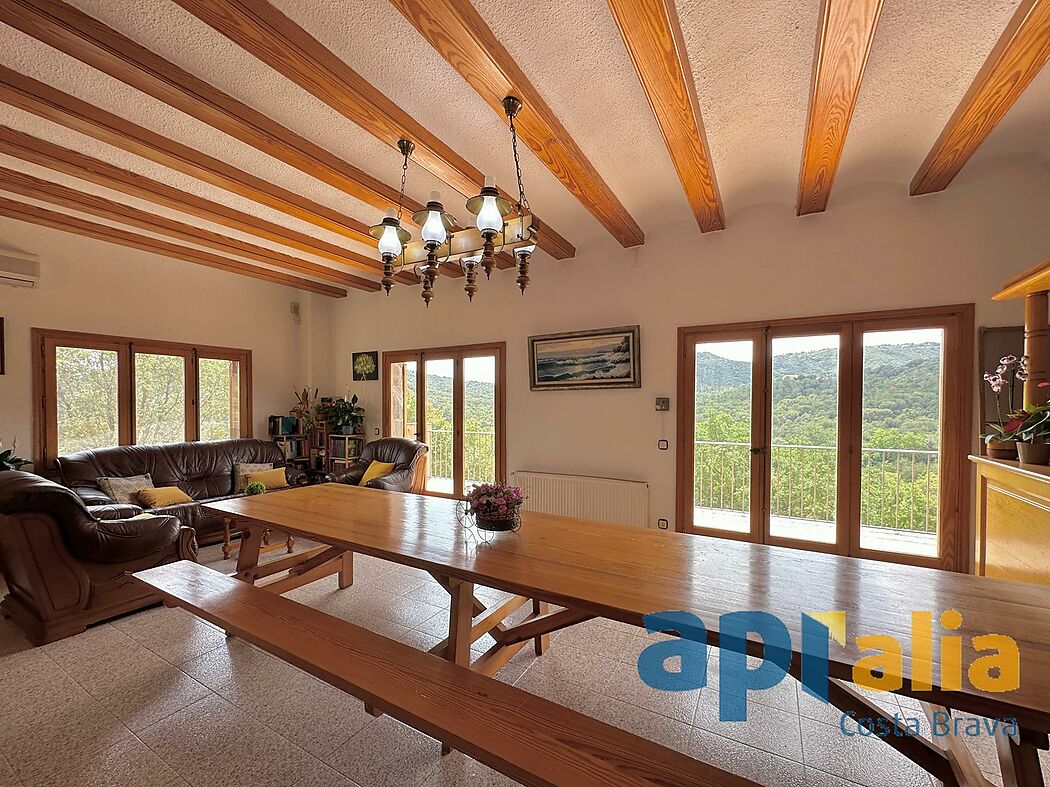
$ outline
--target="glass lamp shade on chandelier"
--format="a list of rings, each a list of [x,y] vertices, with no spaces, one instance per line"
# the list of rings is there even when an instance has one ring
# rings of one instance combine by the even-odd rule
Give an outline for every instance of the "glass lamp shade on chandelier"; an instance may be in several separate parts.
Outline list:
[[[415,146],[410,140],[402,139],[397,144],[403,158],[400,194],[396,211],[391,210],[381,223],[370,227],[370,234],[376,239],[383,266],[382,286],[388,295],[394,283],[394,276],[409,268],[422,285],[422,297],[428,307],[433,298],[435,282],[441,265],[457,265],[465,276],[465,292],[471,301],[477,292],[479,267],[487,279],[491,277],[496,255],[504,251],[512,251],[518,270],[516,282],[523,294],[529,283],[529,263],[536,246],[538,226],[531,214],[522,179],[515,124],[515,119],[521,107],[520,99],[508,96],[503,102],[510,128],[519,199],[515,203],[502,196],[491,178],[486,178],[480,193],[466,201],[465,208],[474,218],[474,228],[458,228],[455,217],[446,211],[437,192],[433,192],[424,209],[412,213],[412,221],[420,227],[420,240],[413,242],[411,233],[400,225],[409,161]]]

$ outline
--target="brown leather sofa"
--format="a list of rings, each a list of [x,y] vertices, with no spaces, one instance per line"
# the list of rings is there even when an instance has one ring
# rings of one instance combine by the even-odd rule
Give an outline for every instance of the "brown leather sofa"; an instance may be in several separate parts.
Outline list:
[[[27,472],[0,470],[0,568],[9,591],[0,605],[0,611],[17,622],[35,644],[42,644],[81,632],[92,623],[156,603],[160,599],[129,577],[127,573],[182,559],[196,560],[197,549],[192,528],[182,527],[175,516],[100,519],[91,514],[81,498],[63,486]]]
[[[358,486],[372,460],[396,465],[390,474],[367,481],[365,487],[394,491],[419,493],[423,491],[426,479],[427,453],[429,449],[427,445],[407,438],[386,437],[365,444],[358,460],[341,473],[329,477],[332,481]]]
[[[56,458],[61,481],[81,498],[91,513],[100,518],[127,517],[144,512],[138,505],[118,505],[99,488],[97,479],[101,477],[127,477],[149,473],[156,487],[178,486],[194,501],[147,511],[177,517],[183,525],[194,528],[199,544],[210,544],[222,540],[223,524],[221,519],[202,510],[201,504],[241,496],[234,492],[234,465],[242,463],[255,464],[271,464],[275,467],[285,467],[289,484],[296,485],[303,473],[287,465],[282,450],[272,441],[253,439],[236,439],[227,441],[189,442],[164,445],[124,446],[87,451]]]

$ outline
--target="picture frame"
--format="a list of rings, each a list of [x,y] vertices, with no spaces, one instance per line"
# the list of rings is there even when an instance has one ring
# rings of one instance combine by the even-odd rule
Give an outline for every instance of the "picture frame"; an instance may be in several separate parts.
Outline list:
[[[367,352],[356,352],[352,353],[352,378],[355,382],[368,381],[379,381],[379,362],[378,351],[369,351]]]
[[[988,424],[997,422],[996,401],[983,377],[985,372],[994,372],[999,359],[1008,355],[1020,356],[1024,354],[1024,326],[983,327],[979,327],[978,355],[978,376],[981,423],[979,425],[979,433],[986,433]]]
[[[632,388],[641,388],[640,330],[638,325],[540,335],[528,337],[531,390],[562,390]]]

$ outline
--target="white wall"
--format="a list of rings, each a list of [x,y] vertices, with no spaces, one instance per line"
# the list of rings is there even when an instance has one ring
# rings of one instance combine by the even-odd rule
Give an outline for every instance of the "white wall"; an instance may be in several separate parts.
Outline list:
[[[0,377],[0,438],[7,447],[17,437],[21,456],[32,456],[32,435],[30,327],[38,327],[252,349],[253,354],[254,424],[256,436],[266,436],[266,417],[272,413],[286,413],[293,403],[292,388],[309,384],[327,388],[331,383],[329,374],[331,299],[278,285],[7,219],[0,219],[0,247],[40,255],[42,279],[36,290],[0,287],[0,315],[5,318],[7,362],[6,374]],[[292,322],[290,302],[298,301],[302,308],[302,325]]]
[[[368,410],[368,435],[381,426],[381,383],[351,383],[351,351],[407,349],[499,340],[507,340],[508,471],[528,469],[647,480],[652,484],[651,517],[674,521],[676,330],[679,326],[972,302],[976,304],[977,325],[1020,324],[1023,314],[1018,302],[994,303],[988,300],[1006,278],[1050,255],[1050,173],[1044,160],[999,161],[993,170],[970,172],[942,194],[910,199],[898,183],[834,193],[829,212],[799,219],[790,204],[756,204],[729,214],[727,230],[701,237],[694,224],[649,230],[644,248],[579,249],[576,260],[559,262],[538,254],[526,296],[519,295],[509,270],[482,284],[474,304],[468,304],[460,280],[439,277],[430,310],[424,308],[418,289],[397,285],[394,294],[333,305],[333,364],[336,387],[351,386]],[[633,390],[530,392],[526,340],[528,335],[640,323],[643,387]],[[672,413],[654,412],[655,396],[672,396]],[[659,438],[669,439],[671,450],[657,450]]]

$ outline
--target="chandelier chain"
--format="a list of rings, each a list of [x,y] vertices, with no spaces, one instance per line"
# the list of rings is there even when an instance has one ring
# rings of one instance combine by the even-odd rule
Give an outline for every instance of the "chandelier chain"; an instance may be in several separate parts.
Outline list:
[[[518,213],[519,217],[524,215],[530,209],[524,188],[517,142],[517,137],[514,114],[509,117],[509,124],[512,137],[512,149],[515,167],[518,190]]]
[[[409,154],[405,152],[403,163],[399,195],[397,213],[397,219],[400,224],[402,216],[404,195],[405,193],[409,158]]]

